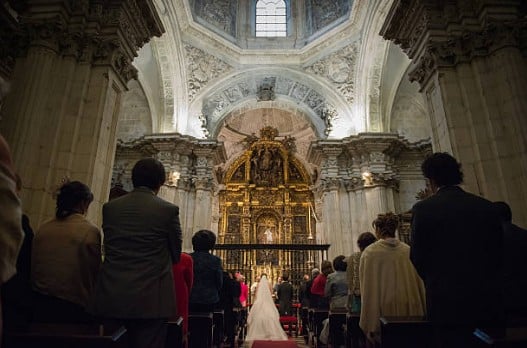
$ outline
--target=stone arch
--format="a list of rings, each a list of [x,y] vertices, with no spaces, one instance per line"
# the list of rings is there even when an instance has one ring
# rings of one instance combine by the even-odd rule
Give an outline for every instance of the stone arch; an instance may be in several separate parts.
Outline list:
[[[189,118],[195,120],[201,118],[201,127],[206,129],[211,134],[216,134],[224,118],[231,112],[237,108],[248,104],[251,100],[260,102],[270,102],[277,100],[290,103],[305,112],[321,137],[341,137],[357,133],[363,129],[356,125],[363,124],[363,120],[357,120],[358,116],[353,113],[349,104],[330,84],[322,79],[293,69],[271,67],[250,69],[241,72],[228,74],[204,88],[201,94],[193,102],[190,108]],[[261,91],[268,87],[267,96]]]

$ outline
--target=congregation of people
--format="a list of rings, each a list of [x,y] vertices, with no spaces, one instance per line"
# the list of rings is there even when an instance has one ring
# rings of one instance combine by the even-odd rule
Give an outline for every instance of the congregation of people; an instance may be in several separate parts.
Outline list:
[[[182,235],[178,207],[156,196],[167,178],[163,165],[152,157],[138,161],[132,171],[133,192],[105,203],[102,210],[102,230],[88,220],[85,215],[95,197],[89,187],[78,181],[65,181],[57,191],[55,217],[33,231],[27,217],[22,213],[19,195],[22,180],[17,177],[5,141],[0,137],[0,187],[1,193],[0,274],[4,331],[26,326],[33,322],[97,323],[102,322],[118,323],[126,328],[129,348],[165,347],[168,321],[181,323],[182,345],[186,347],[190,313],[212,313],[219,310],[223,312],[223,336],[216,339],[225,347],[237,346],[236,328],[247,323],[250,339],[288,339],[278,321],[280,317],[297,315],[294,296],[297,286],[291,283],[290,274],[284,273],[274,289],[266,275],[259,276],[249,288],[242,273],[223,268],[221,259],[212,253],[216,243],[216,235],[210,230],[198,230],[192,237],[193,253],[182,253]],[[391,212],[380,213],[372,224],[373,231],[360,234],[357,241],[358,251],[349,256],[339,255],[331,261],[323,260],[298,286],[298,307],[356,314],[360,317],[361,347],[381,347],[380,316],[426,317],[433,327],[432,340],[437,347],[471,347],[474,329],[482,327],[503,327],[511,317],[527,316],[527,278],[525,268],[527,241],[527,231],[513,224],[509,206],[503,202],[492,202],[464,191],[460,186],[463,176],[460,165],[453,156],[435,152],[422,163],[422,171],[433,194],[412,207],[411,246],[398,239],[399,216]],[[328,343],[329,320],[324,320],[318,341]],[[302,313],[299,319],[305,334],[308,318]],[[339,341],[331,346],[345,345]]]

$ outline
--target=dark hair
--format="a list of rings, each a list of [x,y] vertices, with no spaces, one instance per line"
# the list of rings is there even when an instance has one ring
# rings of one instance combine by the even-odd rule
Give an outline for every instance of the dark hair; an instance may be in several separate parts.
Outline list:
[[[500,201],[498,202],[494,202],[493,205],[501,221],[506,222],[511,222],[512,220],[512,212],[510,206],[505,202]]]
[[[426,158],[421,165],[422,172],[425,177],[433,180],[438,186],[451,185],[457,185],[463,183],[463,174],[461,170],[461,164],[450,154],[443,152],[441,153],[434,153]]]
[[[161,162],[153,158],[146,158],[138,161],[134,166],[132,170],[132,181],[134,187],[138,187],[142,186],[147,187],[153,190],[157,190],[163,185],[166,180],[166,175],[164,166]]]
[[[321,263],[321,273],[322,273],[327,276],[329,274],[333,272],[332,262],[331,264],[331,262],[327,260],[323,260]]]
[[[287,273],[283,273],[282,276],[282,280],[284,281],[288,281],[289,277],[289,274]]]
[[[360,234],[357,240],[357,243],[359,247],[360,251],[362,251],[368,246],[373,243],[377,241],[377,239],[373,233],[369,232],[365,232]]]
[[[347,263],[345,260],[345,256],[343,255],[338,255],[333,261],[333,266],[336,271],[346,271],[347,267]]]
[[[91,203],[93,200],[93,194],[88,186],[78,181],[64,183],[58,190],[56,201],[56,211],[55,215],[57,219],[63,219],[75,213],[81,213],[78,209],[79,204],[83,202]]]
[[[194,251],[207,251],[212,250],[215,245],[216,241],[216,236],[212,231],[206,230],[200,230],[194,234],[192,238],[192,243]]]
[[[399,217],[391,212],[384,214],[379,214],[377,218],[373,223],[374,228],[378,231],[378,235],[382,237],[395,237],[395,232],[399,224]]]

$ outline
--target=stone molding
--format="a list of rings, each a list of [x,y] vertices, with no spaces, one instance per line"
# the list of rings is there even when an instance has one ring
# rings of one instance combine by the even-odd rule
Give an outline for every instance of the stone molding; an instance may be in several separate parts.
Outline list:
[[[225,151],[222,143],[217,141],[197,139],[189,136],[174,133],[172,134],[150,134],[128,142],[118,141],[117,145],[116,158],[115,163],[122,163],[124,158],[134,161],[146,156],[151,156],[156,158],[164,164],[167,172],[167,177],[176,171],[180,174],[177,182],[172,185],[187,191],[192,190],[205,190],[210,191],[214,189],[215,185],[213,174],[213,166],[225,162],[226,158]],[[114,176],[119,173],[119,168],[114,166]],[[168,181],[170,184],[170,177]]]
[[[125,86],[131,78],[137,78],[137,70],[132,66],[132,62],[139,48],[149,41],[152,36],[160,36],[164,31],[163,27],[151,0],[144,1],[134,0],[111,1],[103,3],[95,0],[73,1],[64,1],[60,2],[50,1],[48,6],[40,1],[29,1],[19,17],[20,30],[25,49],[19,50],[19,55],[24,56],[29,48],[38,46],[48,48],[63,57],[72,57],[79,62],[97,65],[111,66],[119,77]]]
[[[205,97],[203,101],[202,112],[207,121],[207,127],[210,133],[214,133],[215,129],[221,120],[228,112],[232,111],[233,107],[239,103],[254,95],[256,100],[258,95],[258,87],[265,81],[274,80],[273,89],[273,95],[277,98],[283,96],[287,100],[292,100],[310,110],[324,122],[327,135],[341,116],[339,114],[336,108],[320,93],[314,88],[292,78],[282,75],[267,74],[263,76],[247,74],[244,78],[232,82],[228,85],[217,90],[212,94]]]
[[[422,87],[439,68],[450,68],[462,63],[469,62],[476,57],[488,56],[497,50],[504,47],[517,47],[527,56],[527,20],[520,15],[521,0],[504,1],[496,0],[490,0],[483,3],[477,3],[473,1],[459,0],[444,4],[440,1],[432,0],[398,0],[391,8],[381,32],[382,36],[400,46],[410,59],[415,61],[416,65],[410,73],[411,81],[418,81]]]
[[[480,32],[468,32],[459,37],[443,42],[434,43],[427,46],[423,54],[419,59],[416,65],[409,74],[410,81],[417,81],[422,87],[438,68],[451,68],[462,63],[468,63],[477,57],[485,57],[502,48],[507,47],[518,47],[522,51],[523,55],[527,57],[527,20],[523,19],[515,22],[507,23],[490,23]]]
[[[336,87],[336,88],[349,104],[353,103],[355,96],[354,84],[358,55],[358,46],[361,42],[355,42],[326,57],[321,59],[309,66],[305,67],[305,71],[323,77]]]
[[[200,49],[188,44],[184,45],[186,57],[186,63],[188,74],[187,78],[188,94],[189,92],[188,99],[190,103],[199,92],[202,89],[211,81],[223,74],[227,73],[234,68],[222,60]]]
[[[408,172],[407,163],[399,169],[398,160],[401,156],[409,156],[414,153],[423,154],[432,153],[431,145],[427,140],[416,143],[411,143],[399,135],[390,133],[361,133],[361,134],[340,140],[321,140],[312,143],[308,155],[309,161],[320,168],[320,179],[314,184],[324,191],[333,190],[343,186],[348,192],[382,186],[398,190],[399,184],[399,171],[403,169]],[[415,171],[418,171],[419,163],[415,163]]]

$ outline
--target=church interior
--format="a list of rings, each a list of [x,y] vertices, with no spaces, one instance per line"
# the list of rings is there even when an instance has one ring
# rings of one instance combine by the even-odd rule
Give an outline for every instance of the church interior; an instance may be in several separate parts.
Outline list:
[[[133,189],[130,173],[136,160],[152,156],[163,163],[168,176],[158,195],[179,207],[184,252],[192,252],[191,235],[204,228],[217,234],[216,254],[222,258],[224,267],[244,273],[250,285],[258,274],[267,273],[274,279],[287,270],[295,283],[323,260],[358,251],[357,236],[372,229],[371,224],[378,214],[392,212],[401,216],[400,239],[409,243],[410,208],[429,194],[420,163],[432,152],[449,152],[463,165],[464,189],[493,201],[508,201],[516,224],[527,227],[527,2],[520,0],[147,0],[61,0],[3,0],[0,6],[0,90],[1,94],[0,131],[9,144],[22,186],[23,209],[35,228],[53,216],[55,207],[53,194],[64,179],[80,180],[91,188],[95,198],[86,216],[100,227],[102,204]]]

